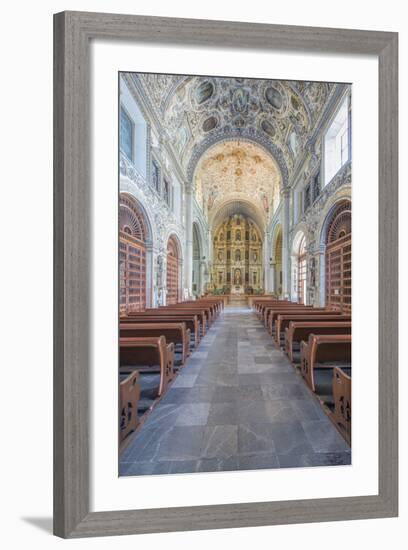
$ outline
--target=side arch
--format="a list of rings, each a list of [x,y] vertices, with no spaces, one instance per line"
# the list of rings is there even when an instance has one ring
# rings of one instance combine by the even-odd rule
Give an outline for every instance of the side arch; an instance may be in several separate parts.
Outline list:
[[[351,201],[347,199],[342,199],[337,202],[330,211],[325,220],[321,237],[324,243],[325,248],[324,253],[324,262],[325,266],[324,273],[325,280],[324,289],[326,306],[335,309],[339,309],[346,312],[351,312],[352,286],[352,224]]]
[[[147,268],[151,263],[151,227],[142,205],[130,195],[121,192],[119,199],[119,218],[118,222],[119,238],[119,307],[120,313],[125,313],[144,310],[151,302],[151,271]]]
[[[282,247],[283,243],[282,236],[282,225],[279,223],[277,223],[274,228],[272,239],[272,260],[271,265],[273,281],[272,284],[272,291],[281,296],[282,294],[282,287],[283,281],[282,276]]]
[[[182,300],[182,249],[180,241],[178,237],[175,233],[172,233],[167,240],[167,245],[166,249],[167,253],[166,258],[166,304],[176,304]]]

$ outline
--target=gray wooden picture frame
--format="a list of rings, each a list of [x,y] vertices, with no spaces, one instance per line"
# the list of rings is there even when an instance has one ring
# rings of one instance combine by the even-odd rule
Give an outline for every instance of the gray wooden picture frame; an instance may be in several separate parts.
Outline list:
[[[397,390],[398,310],[397,240],[398,204],[398,33],[199,20],[81,12],[65,12],[54,15],[54,365],[54,533],[63,538],[209,529],[387,517],[397,516],[398,507],[398,394]],[[151,509],[97,512],[90,512],[89,411],[89,368],[90,256],[89,243],[91,200],[89,179],[90,129],[89,88],[90,70],[89,41],[96,38],[162,44],[177,44],[264,50],[268,49],[379,56],[379,244],[379,399],[379,494],[371,496]]]

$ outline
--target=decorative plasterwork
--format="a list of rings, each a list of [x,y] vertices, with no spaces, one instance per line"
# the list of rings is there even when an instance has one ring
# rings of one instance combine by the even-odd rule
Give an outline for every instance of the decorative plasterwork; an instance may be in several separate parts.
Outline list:
[[[346,198],[351,198],[351,183],[352,179],[351,166],[351,162],[348,162],[336,175],[331,182],[322,189],[317,199],[313,204],[303,215],[297,224],[292,229],[292,236],[295,234],[300,226],[306,227],[308,248],[311,252],[318,249],[320,242],[320,234],[322,225],[327,215],[329,209],[333,203],[333,196],[336,202],[340,196]]]
[[[261,148],[253,143],[237,141],[228,141],[214,146],[202,156],[196,170],[194,182],[196,200],[208,219],[213,219],[220,206],[231,201],[252,203],[261,218],[261,225],[264,226],[278,206],[281,183],[280,171],[274,159]]]
[[[146,209],[148,221],[154,229],[153,234],[153,246],[156,251],[161,254],[165,254],[167,244],[166,237],[169,227],[172,231],[177,234],[180,240],[184,240],[184,229],[177,220],[175,215],[153,189],[147,184],[145,180],[137,171],[132,163],[122,154],[120,157],[120,173],[121,177],[120,184],[120,188],[121,192],[127,192],[137,199]]]
[[[169,141],[181,164],[191,177],[202,149],[202,141],[214,143],[223,138],[239,137],[256,140],[274,153],[281,168],[283,180],[285,184],[297,160],[335,85],[327,83],[264,80],[242,78],[194,77],[171,75],[140,74],[135,77],[140,78],[155,110],[156,117],[160,117]]]

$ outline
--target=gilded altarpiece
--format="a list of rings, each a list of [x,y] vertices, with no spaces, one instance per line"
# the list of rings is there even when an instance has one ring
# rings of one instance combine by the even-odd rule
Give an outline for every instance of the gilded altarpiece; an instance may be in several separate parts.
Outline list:
[[[227,294],[249,294],[258,292],[263,289],[262,238],[256,225],[248,218],[242,215],[236,215],[226,219],[218,228],[213,239],[213,256],[212,287]]]

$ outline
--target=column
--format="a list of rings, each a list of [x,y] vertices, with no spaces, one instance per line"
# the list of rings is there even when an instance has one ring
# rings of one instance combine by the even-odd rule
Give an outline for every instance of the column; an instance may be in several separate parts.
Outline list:
[[[198,292],[199,290],[199,295],[202,295],[204,293],[206,280],[205,272],[206,266],[206,262],[202,260],[199,263],[199,271],[200,269],[199,278],[199,287]]]
[[[265,232],[263,251],[264,276],[264,290],[265,294],[271,293],[271,278],[270,255],[270,232]]]
[[[269,261],[270,271],[270,287],[269,289],[270,293],[277,293],[277,289],[278,285],[276,281],[276,263],[274,260],[270,260],[272,261]]]
[[[188,296],[192,297],[192,280],[193,258],[193,191],[192,186],[187,184],[185,187],[185,192],[184,196],[185,202],[185,223],[186,245],[184,263],[184,273],[185,287],[188,291]]]
[[[318,264],[315,269],[318,270],[318,274],[316,274],[316,282],[318,281],[319,286],[317,294],[319,298],[319,307],[324,307],[326,302],[326,272],[325,274],[326,268],[326,257],[325,253],[326,245],[320,245],[318,251]]]
[[[282,293],[284,298],[288,298],[290,295],[290,264],[289,235],[290,213],[290,189],[284,189],[281,191],[282,209]]]

